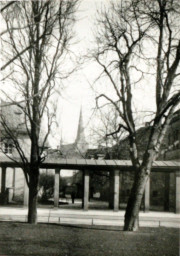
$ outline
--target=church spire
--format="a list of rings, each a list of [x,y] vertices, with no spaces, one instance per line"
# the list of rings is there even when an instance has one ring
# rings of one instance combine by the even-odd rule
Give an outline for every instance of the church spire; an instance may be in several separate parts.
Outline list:
[[[83,123],[82,109],[82,105],[80,109],[79,120],[78,125],[77,134],[75,142],[75,144],[81,152],[83,152],[87,150],[88,146],[88,145],[85,138]]]
[[[60,136],[60,145],[59,143],[60,147],[60,149],[63,144],[62,129],[62,126],[60,132],[61,136],[60,134],[61,138]]]
[[[76,145],[81,139],[82,141],[82,138],[85,139],[84,130],[83,125],[82,110],[82,105],[80,109],[79,120],[78,125],[77,134],[75,142]]]

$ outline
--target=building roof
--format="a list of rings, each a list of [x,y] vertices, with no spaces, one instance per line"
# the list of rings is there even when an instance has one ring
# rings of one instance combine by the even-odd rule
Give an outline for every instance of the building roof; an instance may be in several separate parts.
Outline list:
[[[5,122],[5,123],[9,129],[13,132],[17,132],[20,134],[24,134],[28,135],[27,128],[28,124],[26,124],[25,119],[25,115],[22,108],[20,108],[24,106],[21,103],[21,107],[15,104],[13,104],[10,102],[1,101],[0,108],[0,132],[1,130],[0,135],[1,137],[5,137],[6,136],[6,132],[3,126],[3,122]],[[45,133],[42,129],[42,131],[40,134],[39,141],[39,145],[42,146],[45,137]],[[47,139],[44,146],[44,148],[46,148],[50,147],[49,142]]]
[[[41,165],[41,168],[45,168],[52,169],[56,168],[63,169],[69,169],[82,170],[87,169],[91,171],[95,170],[108,171],[114,170],[127,171],[133,171],[134,169],[130,160],[105,160],[83,159],[52,159],[47,158]],[[180,172],[180,166],[179,162],[173,161],[154,161],[152,168],[152,171],[167,172]],[[18,167],[17,163],[16,163],[8,158],[8,157],[5,156],[0,158],[0,167],[4,166],[13,167]],[[16,159],[16,161],[20,163],[20,159]]]
[[[23,133],[27,133],[27,131],[25,121],[25,116],[22,109],[16,105],[9,102],[6,102],[2,101],[0,107],[0,117],[1,115],[0,130],[3,131],[4,129],[2,122],[3,123],[4,123],[12,130],[17,131]]]

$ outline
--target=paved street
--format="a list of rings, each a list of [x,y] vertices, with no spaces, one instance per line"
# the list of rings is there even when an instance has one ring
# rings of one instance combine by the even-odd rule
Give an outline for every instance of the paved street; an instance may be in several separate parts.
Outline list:
[[[124,215],[125,211],[115,212],[111,210],[91,210],[85,211],[81,209],[67,209],[59,208],[55,209],[52,205],[47,208],[45,206],[42,208],[38,208],[38,223],[48,223],[71,224],[77,224],[92,225],[123,226],[124,220]],[[169,213],[161,212],[147,212],[149,213],[140,212],[139,220],[140,226],[145,227],[176,227],[174,228],[180,227],[180,214]],[[28,209],[25,207],[20,207],[1,206],[0,211],[0,221],[14,221],[27,222],[27,215]]]

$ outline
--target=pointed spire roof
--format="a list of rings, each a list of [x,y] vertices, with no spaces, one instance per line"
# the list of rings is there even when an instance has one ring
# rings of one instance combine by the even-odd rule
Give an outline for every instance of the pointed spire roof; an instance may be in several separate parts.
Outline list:
[[[60,133],[61,133],[60,142],[59,144],[60,148],[62,148],[60,147],[64,144],[63,143],[62,131],[62,127]]]
[[[82,109],[82,105],[80,109],[79,120],[78,125],[77,134],[75,142],[75,144],[82,143],[82,142],[86,143],[85,138],[83,124]]]
[[[74,142],[75,143],[64,145],[61,144],[62,152],[64,155],[65,156],[69,158],[84,158],[83,156],[86,152],[88,148],[88,144],[85,138],[83,123],[82,110],[82,106],[80,109],[78,125],[77,133],[76,138]]]

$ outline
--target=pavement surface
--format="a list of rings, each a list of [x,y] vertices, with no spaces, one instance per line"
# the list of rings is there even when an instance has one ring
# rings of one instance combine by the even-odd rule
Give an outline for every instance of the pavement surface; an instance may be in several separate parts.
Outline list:
[[[38,223],[48,223],[67,224],[80,225],[78,224],[88,225],[92,225],[123,226],[124,222],[124,217],[125,211],[121,210],[115,213],[113,210],[100,210],[92,209],[85,211],[82,209],[73,209],[53,208],[53,206],[45,206],[38,209]],[[180,228],[180,214],[171,213],[163,212],[155,212],[149,211],[151,212],[140,212],[139,217],[139,225],[143,227],[169,227]],[[19,206],[18,207],[14,206],[0,206],[0,221],[12,221],[27,222],[27,215],[28,211],[27,207]]]

